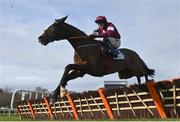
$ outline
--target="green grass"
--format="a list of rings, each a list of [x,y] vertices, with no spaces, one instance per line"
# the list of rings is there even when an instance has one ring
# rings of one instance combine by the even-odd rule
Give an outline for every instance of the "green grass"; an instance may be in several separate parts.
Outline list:
[[[16,115],[11,114],[13,115],[9,116],[8,114],[0,114],[0,122],[3,121],[24,121],[22,122],[27,121],[35,121],[32,119],[19,119],[19,117],[16,113]]]
[[[10,117],[6,114],[4,115],[0,115],[0,121],[19,121],[19,116],[17,115],[11,115]]]
[[[180,117],[179,119],[175,118],[172,118],[168,119],[129,119],[117,120],[113,121],[109,120],[103,120],[105,121],[101,120],[98,121],[97,122],[116,122],[118,121],[123,122],[125,121],[130,122],[130,121],[137,122],[142,121],[146,122],[144,121],[148,122],[157,121],[162,121],[160,122],[167,121],[165,122],[170,121],[168,122],[176,121],[180,121]],[[8,114],[3,115],[5,114],[0,114],[0,121],[24,121],[22,122],[26,121],[30,121],[28,122],[32,121],[36,121],[35,122],[39,121],[40,122],[40,120],[26,119],[24,119],[20,120],[18,115],[11,115],[9,118]],[[52,122],[58,121],[56,120],[52,121],[54,120],[47,121],[49,120],[44,120],[42,122],[48,121],[49,122],[51,121]],[[87,122],[87,121],[86,119],[86,121],[84,120],[80,120],[79,122]],[[67,119],[66,121],[64,120],[63,122],[67,122]],[[92,119],[92,121],[95,122],[96,122],[94,119],[93,121]],[[91,121],[91,120],[88,120],[88,121]],[[79,121],[74,121],[77,122]]]

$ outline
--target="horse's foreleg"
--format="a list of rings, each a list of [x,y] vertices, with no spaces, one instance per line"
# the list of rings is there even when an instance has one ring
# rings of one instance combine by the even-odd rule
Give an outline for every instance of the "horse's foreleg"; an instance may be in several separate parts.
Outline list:
[[[66,93],[65,85],[66,86],[68,81],[72,79],[74,79],[78,77],[82,77],[85,73],[86,68],[86,64],[81,65],[75,64],[70,64],[66,66],[65,69],[64,73],[60,82],[60,88],[59,86],[60,90],[60,92],[61,94],[62,92],[61,97],[65,95],[64,94]],[[74,70],[71,72],[69,71]]]
[[[65,69],[65,70],[61,79],[60,84],[63,88],[64,87],[67,85],[67,79],[66,79],[69,73],[73,68],[74,64],[70,64],[66,66]]]
[[[77,64],[70,64],[66,66],[65,69],[64,73],[60,82],[60,86],[61,84],[64,88],[66,86],[68,81],[72,79],[74,79],[78,77],[82,77],[85,73],[85,72],[89,70],[89,68],[88,64],[79,65]],[[71,71],[73,72],[70,72]]]
[[[83,77],[85,73],[85,72],[78,70],[72,70],[74,71],[70,72],[66,78],[67,81],[80,77]]]
[[[68,81],[72,79],[74,79],[78,77],[81,77],[86,73],[82,70],[84,70],[84,65],[70,64],[66,66],[65,69],[64,73],[60,82],[60,84],[63,88],[64,87],[66,86]],[[73,72],[70,72],[71,71]]]
[[[83,77],[85,73],[81,71],[77,70],[72,70],[74,71],[70,72],[66,78],[67,81],[74,79],[78,77]],[[59,93],[61,92],[58,92],[62,89],[62,86],[60,86],[60,83],[54,92],[54,101],[58,101],[57,100],[58,95],[61,95]],[[66,86],[63,87],[64,89],[65,87]],[[67,82],[66,83],[67,85]],[[66,92],[66,91],[65,90],[65,92]]]
[[[60,89],[60,85],[59,84],[55,90],[54,91],[53,98],[53,102],[54,104],[57,100],[59,93]]]
[[[59,95],[62,97],[63,96],[67,93],[67,89],[66,91],[65,87],[63,87],[59,84],[57,88],[55,89],[53,99],[53,103],[55,103],[56,102]],[[60,93],[60,91],[61,91],[61,92]]]

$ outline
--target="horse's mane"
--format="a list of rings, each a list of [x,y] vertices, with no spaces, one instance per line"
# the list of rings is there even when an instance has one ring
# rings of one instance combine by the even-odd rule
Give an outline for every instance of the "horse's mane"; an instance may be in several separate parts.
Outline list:
[[[65,23],[69,29],[73,32],[75,32],[83,36],[87,36],[87,34],[83,31],[82,31],[76,27],[67,23]]]
[[[83,31],[82,31],[76,27],[65,22],[64,22],[66,26],[68,29],[68,30],[72,31],[70,33],[72,34],[71,37],[82,37],[80,36],[84,37],[89,36]],[[93,38],[85,38],[87,39],[81,38],[83,39],[79,38],[78,40],[80,41],[83,40],[87,42],[87,44],[97,44],[97,40],[96,42]]]

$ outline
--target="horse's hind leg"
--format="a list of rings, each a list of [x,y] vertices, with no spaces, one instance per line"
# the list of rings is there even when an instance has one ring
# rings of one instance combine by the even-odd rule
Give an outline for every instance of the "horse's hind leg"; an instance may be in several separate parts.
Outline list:
[[[148,75],[145,75],[145,80],[148,81]]]
[[[137,78],[138,84],[141,84],[141,81],[140,76],[136,76]]]

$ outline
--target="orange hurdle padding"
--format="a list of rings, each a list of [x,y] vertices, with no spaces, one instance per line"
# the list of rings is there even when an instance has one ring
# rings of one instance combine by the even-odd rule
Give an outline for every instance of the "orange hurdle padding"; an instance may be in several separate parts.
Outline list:
[[[35,119],[35,113],[32,107],[32,105],[30,101],[28,99],[27,101],[29,108],[30,111],[32,115],[33,119]]]
[[[166,116],[164,105],[160,98],[160,96],[156,88],[154,81],[150,80],[146,82],[147,86],[148,89],[153,100],[156,107],[161,118],[167,118],[167,114]]]
[[[49,112],[48,116],[49,115],[51,119],[53,119],[53,115],[51,107],[49,104],[49,103],[46,97],[44,97],[45,105],[46,105],[48,109],[48,114]]]
[[[67,97],[73,112],[74,116],[75,119],[78,120],[79,120],[78,114],[76,108],[72,99],[70,95],[71,94],[66,94]]]
[[[114,114],[113,116],[112,110],[104,94],[104,88],[99,88],[98,91],[101,98],[107,111],[109,118],[113,120],[114,118]]]
[[[167,81],[174,83],[175,80],[180,80],[180,77],[176,77],[178,78],[174,78]]]

